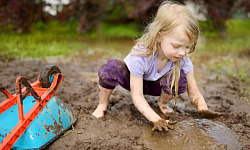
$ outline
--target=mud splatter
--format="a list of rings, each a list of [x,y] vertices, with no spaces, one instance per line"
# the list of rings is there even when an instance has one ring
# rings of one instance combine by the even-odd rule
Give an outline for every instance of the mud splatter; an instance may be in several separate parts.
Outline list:
[[[57,123],[57,122],[53,116],[50,110],[46,104],[45,108],[46,107],[51,116],[53,120],[54,126],[52,125],[46,125],[45,123],[45,127],[46,131],[48,130],[49,131],[53,131],[53,134],[57,135],[63,130],[63,126],[61,123],[61,125]],[[60,115],[59,118],[61,117]]]

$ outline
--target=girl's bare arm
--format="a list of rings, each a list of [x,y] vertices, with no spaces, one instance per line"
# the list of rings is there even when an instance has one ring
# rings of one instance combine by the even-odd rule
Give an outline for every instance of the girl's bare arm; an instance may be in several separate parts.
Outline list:
[[[162,119],[158,114],[154,112],[154,111],[150,106],[144,97],[143,92],[143,79],[134,75],[131,72],[130,74],[130,82],[131,94],[133,102],[135,106],[148,120],[152,122],[156,122]]]
[[[197,86],[196,81],[194,77],[194,73],[193,69],[186,74],[187,82],[187,91],[192,103],[193,103],[196,108],[198,111],[203,110],[208,110],[207,104],[206,103],[204,99]]]

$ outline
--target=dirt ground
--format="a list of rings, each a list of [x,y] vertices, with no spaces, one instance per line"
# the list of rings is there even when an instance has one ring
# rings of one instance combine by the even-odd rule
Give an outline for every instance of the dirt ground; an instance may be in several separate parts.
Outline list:
[[[50,59],[38,60],[12,61],[7,63],[3,62],[0,63],[0,82],[13,94],[15,91],[15,79],[19,76],[24,76],[31,82],[35,81],[42,67],[47,64],[52,64],[56,65],[60,68],[64,78],[56,94],[61,99],[77,114],[78,121],[74,126],[74,128],[45,148],[51,150],[88,149],[100,149],[104,150],[117,149],[157,149],[142,138],[146,129],[152,129],[152,124],[141,115],[133,105],[129,92],[119,87],[116,88],[110,100],[110,104],[105,118],[100,120],[92,119],[91,114],[98,104],[98,82],[97,73],[98,67],[102,65],[106,60],[101,59],[91,62],[87,62],[73,58],[48,58]],[[240,144],[244,150],[250,149],[250,104],[240,96],[239,81],[236,79],[214,73],[209,75],[207,70],[200,68],[196,68],[198,84],[199,88],[205,99],[208,105],[209,109],[226,114],[213,120],[224,124],[238,135]],[[190,118],[199,119],[198,115],[188,99],[186,93],[178,99],[177,111],[175,116],[170,118],[179,122]],[[146,96],[149,103],[156,112],[160,114],[157,104],[157,97]],[[153,135],[159,135],[164,136],[164,133],[155,133],[147,132]],[[0,101],[5,99],[3,94],[0,94]],[[230,149],[230,147],[224,147],[223,149]],[[175,132],[174,129],[168,132]]]

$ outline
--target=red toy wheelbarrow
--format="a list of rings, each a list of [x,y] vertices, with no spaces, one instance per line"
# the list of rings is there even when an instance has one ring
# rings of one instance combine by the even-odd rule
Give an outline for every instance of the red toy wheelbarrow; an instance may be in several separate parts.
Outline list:
[[[34,83],[30,84],[27,81],[24,77],[18,77],[16,80],[16,93],[12,95],[0,84],[0,91],[6,95],[7,99],[0,103],[0,150],[17,149],[42,149],[47,145],[52,142],[68,129],[76,122],[76,118],[65,104],[58,98],[54,96],[58,88],[62,81],[63,77],[58,67],[51,65],[46,65],[42,70],[38,78]],[[21,88],[22,84],[26,87]]]

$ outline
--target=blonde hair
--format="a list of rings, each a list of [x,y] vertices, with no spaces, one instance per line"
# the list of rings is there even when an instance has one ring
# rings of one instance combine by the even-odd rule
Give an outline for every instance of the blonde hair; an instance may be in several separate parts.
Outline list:
[[[191,54],[195,49],[199,34],[199,29],[197,21],[189,10],[183,5],[175,2],[165,1],[160,5],[160,6],[157,12],[156,16],[152,21],[146,28],[142,37],[137,40],[136,43],[136,47],[138,48],[134,48],[134,50],[138,50],[142,52],[137,55],[143,56],[147,56],[149,59],[154,57],[155,53],[159,50],[160,46],[158,40],[156,40],[157,38],[157,34],[159,36],[165,35],[173,31],[179,26],[183,26],[185,32],[192,44],[190,51]],[[175,84],[175,95],[177,98],[178,94],[178,90],[180,75],[181,66],[180,65],[180,60],[176,62],[173,62],[173,69],[168,73],[170,78],[172,75],[172,80],[170,89],[172,96],[172,89]],[[144,48],[147,48],[147,51],[143,50],[140,50],[140,45],[143,45]]]

